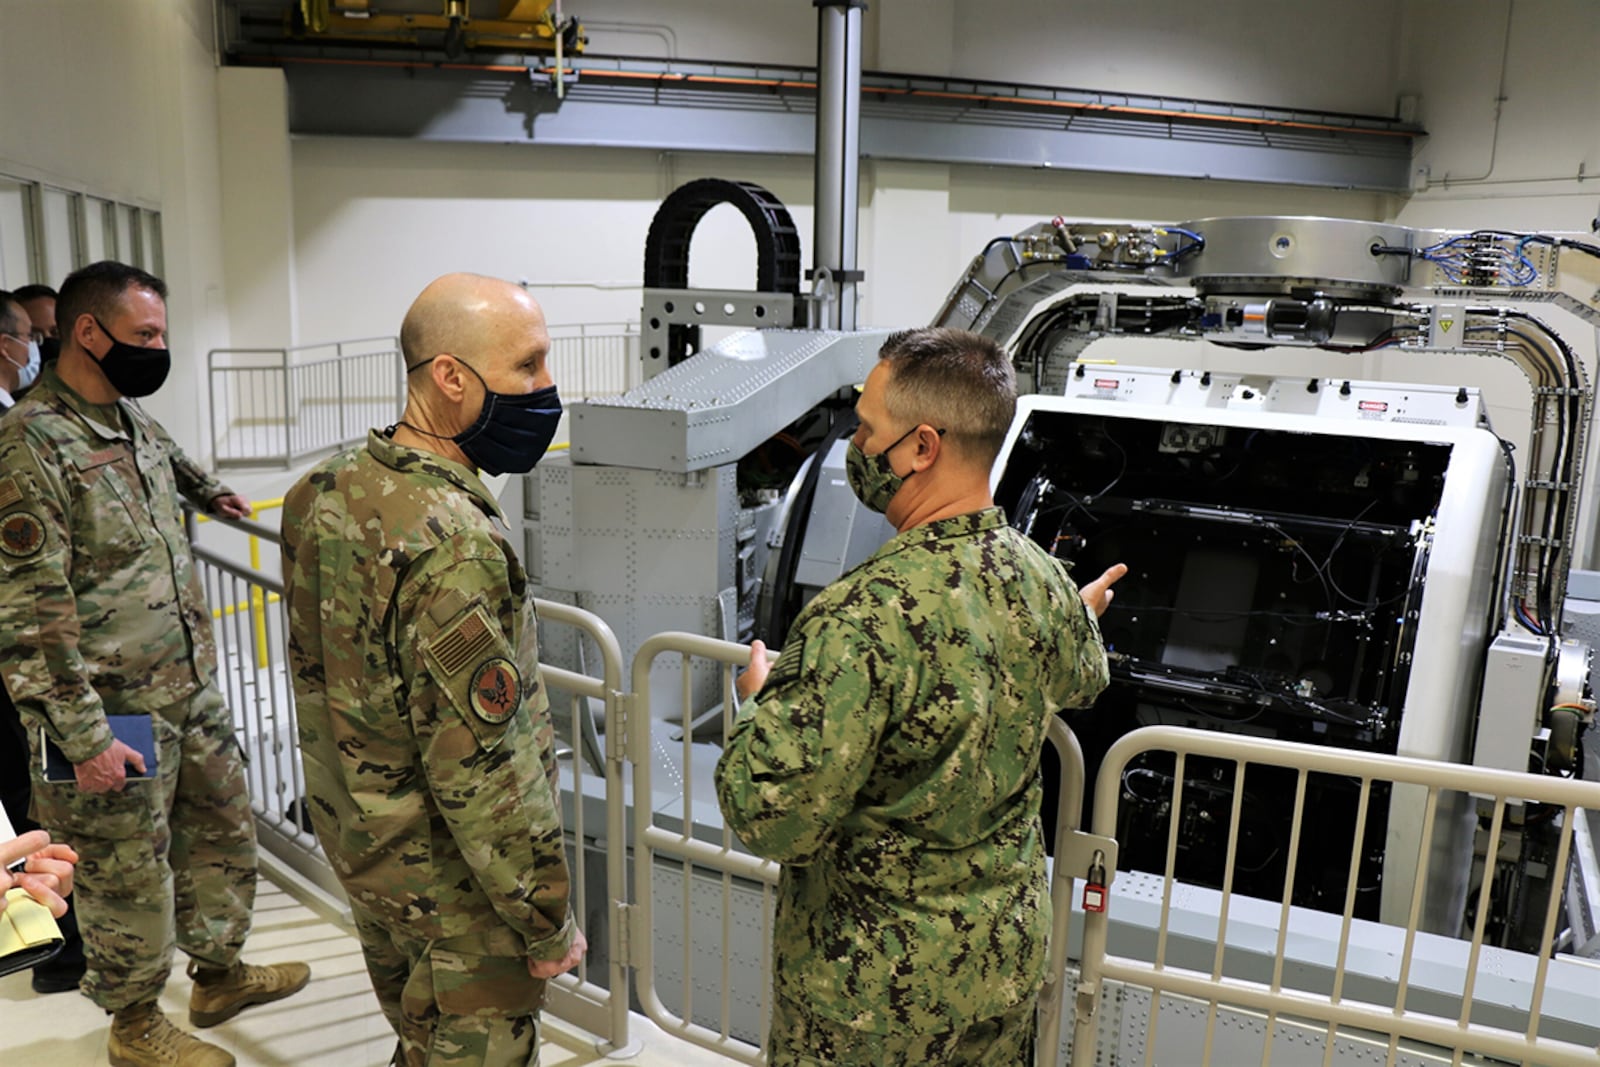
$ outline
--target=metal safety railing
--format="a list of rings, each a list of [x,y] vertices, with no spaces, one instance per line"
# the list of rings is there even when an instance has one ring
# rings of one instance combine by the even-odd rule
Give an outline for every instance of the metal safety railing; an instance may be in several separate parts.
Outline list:
[[[218,467],[291,466],[304,459],[361,442],[370,428],[392,424],[404,406],[405,380],[397,337],[385,336],[282,348],[213,349],[208,355],[212,441]],[[628,391],[642,381],[638,324],[624,322],[550,326],[549,367],[562,393],[571,398],[614,395]]]
[[[306,458],[360,442],[371,427],[391,424],[403,408],[405,384],[397,337],[387,336],[284,348],[216,349],[208,354],[212,441],[218,467],[271,466],[289,467]]]
[[[569,869],[572,879],[572,910],[590,939],[590,951],[575,973],[563,976],[550,985],[550,1011],[599,1036],[614,1050],[629,1045],[629,979],[623,923],[619,921],[617,902],[627,899],[627,850],[610,846],[627,840],[620,704],[624,686],[623,659],[618,641],[609,626],[593,614],[562,604],[542,600],[535,602],[542,630],[551,626],[569,627],[599,655],[597,676],[541,664],[540,674],[550,699],[552,717],[557,733],[562,793],[573,800],[564,820],[569,846]],[[590,851],[599,852],[602,885],[592,886]],[[592,980],[591,971],[603,951],[607,980],[603,985]],[[604,730],[604,752],[596,753],[599,732],[594,725],[597,705]],[[592,812],[600,814],[600,827],[594,827]],[[603,928],[606,933],[602,943],[595,933]]]
[[[1071,956],[1069,932],[1076,886],[1073,872],[1081,866],[1075,860],[1083,852],[1093,862],[1097,845],[1103,844],[1080,831],[1087,774],[1083,751],[1075,735],[1060,718],[1053,719],[1046,737],[1056,752],[1060,767],[1059,789],[1050,886],[1052,909],[1052,922],[1046,978],[1039,995],[1038,1063],[1057,1063],[1063,1025],[1063,998],[1071,994],[1065,981]],[[1101,862],[1114,869],[1115,848]]]
[[[1595,1047],[1543,1031],[1548,981],[1559,969],[1592,998],[1597,979],[1590,964],[1501,950],[1485,944],[1485,925],[1496,900],[1496,868],[1510,805],[1531,802],[1561,821],[1556,854],[1549,862],[1555,888],[1544,905],[1540,944],[1553,945],[1575,826],[1585,810],[1600,807],[1600,784],[1175,727],[1151,727],[1130,732],[1111,747],[1101,766],[1095,792],[1094,830],[1109,838],[1117,823],[1125,770],[1145,753],[1173,754],[1175,764],[1165,802],[1167,841],[1152,959],[1108,953],[1107,940],[1113,914],[1137,903],[1113,888],[1108,912],[1086,914],[1072,1060],[1074,1067],[1097,1063],[1097,1013],[1105,1008],[1108,982],[1149,991],[1149,1013],[1130,1063],[1306,1063],[1308,1041],[1321,1041],[1315,1058],[1325,1064],[1352,1052],[1364,1062],[1413,1063],[1414,1044],[1450,1052],[1452,1064],[1483,1057],[1527,1064],[1594,1067],[1600,1060]],[[1270,978],[1245,977],[1230,960],[1244,952],[1233,918],[1256,900],[1233,893],[1246,778],[1277,768],[1294,772],[1296,782],[1282,898],[1268,906],[1277,914]],[[1191,933],[1203,947],[1214,942],[1209,967],[1174,964],[1167,955],[1180,934],[1173,928],[1179,894],[1194,899],[1194,889],[1175,880],[1188,760],[1192,756],[1231,765],[1232,804],[1222,890],[1201,909],[1215,912],[1215,928]],[[1311,960],[1301,950],[1293,967],[1284,966],[1291,939],[1305,946],[1307,921],[1336,918],[1292,905],[1298,863],[1303,843],[1308,777],[1334,775],[1360,784],[1341,912],[1326,958]],[[1465,940],[1420,931],[1436,825],[1462,796],[1492,808],[1472,930]],[[1385,862],[1415,872],[1402,946],[1394,952],[1395,928],[1355,919],[1357,884],[1369,809],[1382,788],[1391,788],[1422,810],[1422,843],[1413,860],[1391,838]],[[1197,1048],[1187,1027],[1181,1043],[1161,1040],[1165,1000],[1205,1013],[1204,1042]],[[1499,1001],[1491,1023],[1473,1017],[1486,1012],[1481,990],[1494,980]],[[1381,963],[1377,979],[1352,967],[1358,937],[1362,954]],[[1250,1027],[1233,1026],[1219,1052],[1220,1019],[1250,1017]],[[1434,952],[1425,969],[1419,955],[1425,942]]]
[[[717,740],[724,743],[735,719],[734,670],[750,660],[748,647],[691,633],[667,632],[646,639],[634,657],[628,745],[633,758],[633,797],[650,799],[647,811],[635,803],[633,836],[634,888],[632,931],[637,996],[644,1014],[665,1031],[743,1063],[764,1064],[769,1012],[772,921],[780,866],[745,852],[721,818],[714,797],[702,796],[697,812],[696,786],[708,783],[712,754],[694,741],[696,723],[711,718]],[[676,653],[682,682],[675,702],[680,723],[674,779],[658,799],[652,774],[655,750],[673,742],[661,738],[651,694],[656,658]],[[656,938],[669,932],[656,924],[656,894],[671,886],[679,908],[676,931],[681,968],[666,987],[656,965]],[[697,712],[692,662],[696,658],[720,665],[721,706],[703,719]],[[701,1008],[696,1022],[695,986],[709,970],[717,980],[704,991],[717,997],[712,1011]],[[699,911],[701,929],[697,929],[695,899],[703,900],[708,889],[718,894],[720,906]],[[735,945],[735,912],[742,926],[758,934],[741,945]],[[669,1007],[663,993],[677,1002]]]
[[[637,323],[598,323],[549,326],[551,346],[548,358],[549,369],[562,395],[571,398],[590,398],[622,394],[640,384],[642,380],[639,327]]]
[[[256,642],[257,659],[261,662],[269,662],[268,624],[267,617],[268,606],[279,602],[281,597],[258,585],[251,588],[248,600],[224,603],[212,609],[213,619],[247,612]],[[263,566],[261,550],[262,535],[250,532],[247,536],[247,554],[250,573],[261,575]],[[284,502],[282,497],[252,501],[253,518],[265,511],[281,508]],[[191,511],[185,511],[191,522],[198,524],[216,521],[212,516]],[[197,540],[195,532],[191,527],[190,538],[192,543]],[[270,543],[275,544],[277,539],[275,533]]]
[[[327,894],[342,894],[313,834],[305,808],[305,782],[298,746],[298,731],[292,687],[288,675],[287,615],[281,602],[282,581],[262,574],[258,547],[248,566],[198,541],[195,512],[189,511],[191,549],[203,590],[213,609],[213,632],[217,648],[217,681],[232,715],[235,729],[246,756],[246,773],[261,842],[270,853]],[[249,535],[253,544],[279,544],[278,530],[252,520],[216,520]]]

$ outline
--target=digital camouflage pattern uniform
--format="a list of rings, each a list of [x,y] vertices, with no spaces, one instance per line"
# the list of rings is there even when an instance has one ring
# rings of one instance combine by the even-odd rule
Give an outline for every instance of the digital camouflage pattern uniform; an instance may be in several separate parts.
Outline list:
[[[212,622],[192,559],[179,506],[179,493],[202,509],[229,490],[196,466],[134,401],[92,405],[63,384],[51,363],[32,392],[0,421],[0,658],[6,685],[29,727],[36,819],[79,852],[75,895],[89,966],[81,989],[109,1011],[157,999],[169,974],[174,944],[209,967],[232,967],[250,928],[256,881],[256,840],[240,752],[217,682]],[[130,781],[122,792],[83,794],[74,784],[41,781],[39,727],[74,764],[93,758],[111,746],[107,714],[151,714],[160,773],[151,780]]]
[[[1032,1063],[1033,1011],[1045,971],[1050,909],[1040,817],[1040,757],[1050,719],[1061,709],[1089,705],[1109,681],[1097,624],[1061,563],[1007,525],[1000,509],[991,508],[910,528],[814,598],[795,620],[779,660],[732,732],[716,773],[719,801],[730,826],[755,854],[783,862],[773,936],[774,1007],[770,1064]]]
[[[291,664],[312,824],[352,903],[375,992],[400,1041],[402,1062],[409,1065],[529,1063],[537,1057],[537,1018],[545,983],[528,975],[527,960],[563,958],[575,933],[556,790],[553,727],[538,670],[535,616],[530,585],[507,537],[499,507],[472,470],[437,455],[404,447],[373,431],[366,446],[330,459],[299,481],[285,500],[283,548]]]

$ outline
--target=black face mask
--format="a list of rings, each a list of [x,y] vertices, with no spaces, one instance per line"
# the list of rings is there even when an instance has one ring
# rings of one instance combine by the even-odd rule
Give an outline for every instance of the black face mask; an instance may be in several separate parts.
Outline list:
[[[147,348],[124,343],[115,338],[96,317],[96,325],[112,342],[112,346],[99,361],[102,371],[113,388],[125,397],[138,398],[148,396],[157,391],[167,378],[171,364],[170,350],[166,348]]]
[[[562,411],[562,405],[555,384],[528,394],[506,394],[493,392],[475,368],[457,359],[483,383],[486,395],[479,415],[472,425],[450,438],[474,466],[487,475],[524,474],[532,470],[546,452],[556,432]],[[425,364],[420,363],[408,369],[408,374]]]

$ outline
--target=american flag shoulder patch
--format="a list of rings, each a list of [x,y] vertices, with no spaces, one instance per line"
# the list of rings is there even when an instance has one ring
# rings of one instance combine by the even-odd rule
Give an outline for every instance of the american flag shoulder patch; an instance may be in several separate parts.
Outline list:
[[[430,644],[439,666],[449,676],[454,676],[469,666],[481,662],[496,645],[495,631],[484,608],[479,604],[432,639]]]

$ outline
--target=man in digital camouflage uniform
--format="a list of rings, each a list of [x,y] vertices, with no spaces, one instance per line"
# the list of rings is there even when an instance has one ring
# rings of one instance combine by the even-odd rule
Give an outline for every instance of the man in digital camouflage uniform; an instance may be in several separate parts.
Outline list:
[[[167,374],[165,286],[159,279],[119,263],[101,262],[70,275],[59,294],[62,354],[0,426],[0,667],[30,734],[36,820],[80,855],[76,900],[88,964],[81,990],[114,1016],[108,1045],[113,1065],[232,1065],[234,1057],[173,1027],[157,1007],[177,944],[190,956],[192,1025],[215,1026],[248,1005],[279,999],[304,987],[310,973],[303,963],[258,968],[238,961],[251,924],[256,874],[255,833],[238,744],[219,689],[212,626],[179,513],[179,494],[217,515],[249,515],[250,505],[196,466],[134,400],[159,388]],[[151,779],[129,779],[126,766],[145,772],[143,756],[112,735],[107,715],[151,715],[159,765]],[[42,777],[39,729],[75,767],[75,782],[45,782]]]
[[[401,329],[409,399],[400,423],[308,473],[285,498],[283,550],[291,661],[312,824],[349,896],[375,992],[399,1039],[396,1061],[407,1066],[536,1064],[539,1016],[546,981],[577,964],[586,946],[570,912],[551,718],[539,675],[532,593],[496,501],[476,474],[526,473],[539,460],[555,431],[561,408],[545,361],[550,342],[540,308],[518,285],[460,273],[436,280],[415,300]]]
[[[979,1064],[1014,1067],[1033,1063],[1036,1000],[1044,977],[1050,908],[1040,816],[1039,763],[1049,721],[1060,709],[1090,704],[1109,680],[1096,619],[1125,569],[1119,564],[1079,593],[1062,564],[1008,525],[989,493],[990,470],[1015,412],[1015,380],[1008,358],[988,340],[960,331],[928,328],[890,336],[857,401],[860,424],[847,456],[847,478],[866,507],[883,512],[900,533],[869,559],[818,594],[797,617],[771,672],[759,641],[738,690],[749,699],[716,770],[719,800],[730,826],[755,854],[783,862],[773,937],[774,1000],[768,1054],[773,1067],[801,1064]]]

